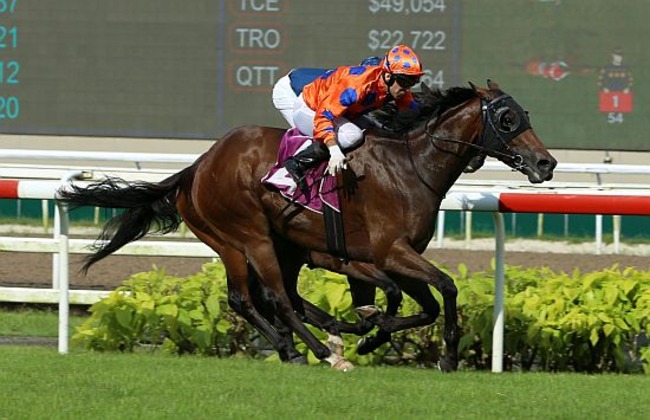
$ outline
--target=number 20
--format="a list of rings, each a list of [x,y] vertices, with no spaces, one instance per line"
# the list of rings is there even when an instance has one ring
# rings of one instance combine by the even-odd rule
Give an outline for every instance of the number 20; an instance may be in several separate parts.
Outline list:
[[[4,97],[0,96],[0,120],[7,118],[10,119],[14,119],[18,118],[20,111],[19,100],[15,97]]]

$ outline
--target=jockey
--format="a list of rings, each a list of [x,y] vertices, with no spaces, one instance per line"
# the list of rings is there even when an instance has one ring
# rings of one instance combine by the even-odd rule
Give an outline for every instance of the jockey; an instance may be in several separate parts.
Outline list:
[[[348,149],[358,144],[363,138],[363,130],[351,121],[384,105],[388,101],[394,101],[398,109],[418,108],[410,89],[419,82],[423,74],[421,62],[411,47],[400,45],[390,49],[378,65],[343,66],[329,71],[321,71],[321,75],[300,88],[296,88],[296,76],[292,72],[278,80],[274,88],[273,99],[275,105],[292,127],[297,127],[302,134],[313,137],[314,141],[311,145],[286,161],[284,165],[298,186],[304,190],[306,183],[304,179],[305,171],[318,165],[329,157],[327,172],[332,175],[348,166],[342,149]]]

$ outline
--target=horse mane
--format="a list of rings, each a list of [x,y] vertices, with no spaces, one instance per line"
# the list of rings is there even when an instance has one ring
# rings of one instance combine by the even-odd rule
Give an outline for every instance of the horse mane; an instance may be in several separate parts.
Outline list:
[[[416,100],[420,105],[419,110],[407,110],[399,111],[392,102],[385,105],[381,108],[369,114],[370,118],[374,119],[378,123],[377,125],[383,127],[377,131],[384,136],[391,138],[398,138],[409,130],[432,119],[437,119],[446,111],[477,96],[475,91],[469,87],[452,87],[445,90],[424,88],[422,91],[413,93]]]

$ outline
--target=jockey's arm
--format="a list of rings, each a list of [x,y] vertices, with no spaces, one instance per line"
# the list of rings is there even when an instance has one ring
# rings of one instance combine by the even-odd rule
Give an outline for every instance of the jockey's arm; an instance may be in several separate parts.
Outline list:
[[[321,99],[318,109],[316,109],[314,120],[314,140],[323,142],[328,147],[338,144],[336,142],[334,122],[336,118],[345,114],[347,107],[343,105],[338,100],[331,98],[336,95],[327,95]]]

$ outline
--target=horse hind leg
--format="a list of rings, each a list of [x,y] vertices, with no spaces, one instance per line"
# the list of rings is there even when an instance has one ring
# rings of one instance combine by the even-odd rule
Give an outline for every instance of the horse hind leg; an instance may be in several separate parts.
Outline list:
[[[215,235],[211,235],[209,226],[200,218],[186,196],[181,194],[177,203],[178,208],[188,228],[203,242],[214,250],[219,255],[226,268],[227,276],[228,302],[231,308],[257,329],[269,342],[278,353],[281,359],[285,361],[301,363],[301,356],[294,347],[291,333],[287,335],[284,331],[276,331],[268,319],[270,315],[264,316],[257,311],[255,303],[255,297],[251,294],[249,286],[249,276],[254,276],[252,281],[256,281],[255,273],[249,271],[245,256],[232,248],[227,247],[218,240]]]
[[[261,283],[259,277],[253,268],[249,264],[248,271],[248,283],[254,306],[267,321],[273,325],[277,332],[282,342],[279,346],[274,346],[282,361],[297,364],[306,364],[308,359],[296,349],[293,339],[293,334],[290,328],[279,319],[276,313],[276,309],[271,299],[268,298],[268,292]]]
[[[344,342],[340,335],[341,332],[357,332],[357,325],[345,322],[340,322],[323,310],[304,299],[298,293],[297,284],[300,271],[307,257],[308,251],[296,245],[277,235],[272,234],[274,249],[282,271],[285,289],[291,301],[294,311],[300,316],[302,321],[310,324],[328,333],[326,344],[332,353],[342,357],[344,353]],[[279,332],[285,331],[286,327],[275,315],[275,325]],[[293,344],[290,329],[286,340]],[[368,331],[374,326],[369,323],[365,323],[369,325]],[[285,329],[280,328],[280,323]],[[251,268],[250,272],[255,272]]]
[[[273,242],[267,231],[266,218],[262,222],[255,210],[256,203],[251,203],[251,215],[246,226],[230,223],[228,227],[229,234],[224,233],[200,214],[205,213],[215,220],[215,210],[211,208],[209,200],[204,203],[205,210],[198,211],[196,202],[193,202],[189,195],[179,194],[176,204],[186,221],[191,220],[195,221],[196,227],[192,230],[202,240],[220,254],[228,273],[229,287],[229,304],[256,328],[278,349],[284,342],[281,336],[272,326],[256,309],[248,288],[248,263],[252,266],[259,277],[259,282],[269,291],[268,295],[276,309],[276,313],[281,321],[301,338],[318,359],[329,362],[333,368],[344,371],[352,369],[353,365],[343,357],[333,353],[311,333],[294,312],[292,303],[284,288],[281,269],[273,246]],[[243,244],[246,253],[237,250],[229,244],[237,242]],[[230,240],[225,239],[222,235],[234,235]],[[223,217],[229,217],[228,213],[219,215]],[[213,232],[212,236],[202,232]]]
[[[245,255],[231,248],[226,248],[221,251],[220,256],[226,269],[228,286],[228,302],[230,307],[245,319],[264,336],[279,354],[282,360],[288,361],[297,356],[292,352],[294,343],[288,343],[285,338],[284,334],[277,331],[265,316],[259,312],[255,304],[255,299],[249,287],[249,273],[247,261]]]
[[[310,349],[318,359],[329,362],[334,369],[346,371],[352,369],[353,365],[343,357],[334,353],[311,333],[294,312],[293,307],[284,287],[281,268],[271,241],[259,240],[255,243],[249,242],[248,247],[249,252],[248,257],[250,262],[260,277],[261,282],[267,287],[276,306],[279,318],[296,333]]]

